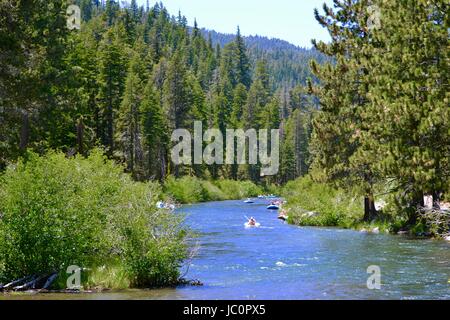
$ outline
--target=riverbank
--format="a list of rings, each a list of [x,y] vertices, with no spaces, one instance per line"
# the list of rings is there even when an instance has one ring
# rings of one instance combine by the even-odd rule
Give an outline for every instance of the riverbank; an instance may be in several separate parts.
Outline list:
[[[63,153],[51,152],[41,157],[31,152],[0,176],[0,291],[38,289],[65,289],[69,280],[74,287],[119,289],[173,286],[180,283],[180,267],[191,254],[187,241],[190,237],[190,230],[183,224],[183,215],[156,209],[156,203],[163,195],[160,185],[156,183],[142,183],[133,181],[131,176],[123,173],[123,167],[106,158],[100,150],[95,150],[86,158],[79,156],[68,158]]]
[[[105,157],[100,150],[94,150],[88,158],[79,156],[68,158],[63,153],[51,152],[42,156],[31,153],[0,175],[0,291],[23,291],[31,289],[65,290],[68,278],[77,270],[81,270],[78,286],[87,291],[118,290],[133,288],[174,287],[178,285],[185,285],[192,282],[181,278],[179,269],[191,255],[191,248],[187,241],[194,236],[184,223],[184,215],[166,210],[158,210],[156,204],[159,200],[171,200],[181,204],[238,199],[256,196],[263,193],[263,189],[249,181],[219,180],[215,181],[201,180],[194,177],[168,178],[163,185],[153,182],[142,183],[133,181],[130,175],[123,173],[124,168]]]
[[[428,237],[439,237],[447,239],[448,226],[450,221],[440,221],[441,230],[433,230],[433,226],[426,219],[425,215],[413,225],[409,224],[408,218],[407,214],[397,210],[388,203],[393,200],[387,196],[377,199],[376,204],[379,210],[378,215],[373,221],[363,221],[364,212],[363,201],[362,197],[355,196],[354,193],[334,188],[327,184],[315,182],[308,176],[289,182],[281,189],[281,193],[287,201],[286,209],[289,216],[288,222],[293,225],[302,226],[335,227],[358,230],[362,232],[373,233],[408,234],[413,236]]]
[[[251,197],[255,197],[268,191],[250,181],[239,181],[223,179],[221,180],[202,180],[195,177],[186,176],[178,179],[170,177],[164,182],[163,187],[164,195],[182,204],[189,204],[206,202],[211,201],[215,201],[236,200]]]
[[[206,181],[191,177],[176,179],[170,177],[163,186],[156,183],[142,183],[133,181],[129,175],[123,173],[123,168],[108,159],[97,149],[87,158],[79,156],[68,158],[62,153],[51,152],[44,156],[29,153],[25,159],[10,167],[0,177],[0,291],[38,289],[54,290],[65,289],[69,277],[73,276],[76,270],[82,270],[79,285],[82,289],[98,291],[115,289],[173,287],[187,283],[180,274],[180,269],[192,256],[191,246],[188,240],[194,235],[185,223],[183,214],[155,208],[158,200],[169,198],[182,203],[193,203],[252,197],[265,193],[282,194],[288,201],[289,223],[302,226],[334,226],[364,230],[368,232],[394,232],[402,228],[401,214],[389,216],[388,211],[384,212],[382,218],[368,223],[362,223],[362,201],[348,193],[317,183],[306,177],[289,183],[280,190],[273,187],[265,189],[247,181],[218,180]],[[254,208],[238,200],[244,211],[233,208],[235,222],[244,218],[246,211]],[[262,211],[267,212],[264,205]]]
[[[205,286],[184,286],[157,288],[150,290],[131,289],[72,294],[58,293],[7,295],[0,295],[0,299],[23,299],[44,300],[49,299],[152,300],[157,299],[174,300],[285,300],[310,299],[314,300],[355,299],[450,299],[448,288],[450,252],[450,244],[442,241],[420,240],[405,236],[394,236],[383,234],[369,234],[337,228],[299,227],[283,223],[276,218],[276,212],[266,210],[267,199],[255,199],[255,203],[249,205],[241,200],[202,203],[184,206],[178,210],[186,214],[185,222],[198,236],[194,241],[200,245],[200,252],[189,263],[188,277],[201,280]],[[369,290],[366,285],[369,277],[367,270],[372,265],[380,266],[382,274],[382,290]],[[245,216],[251,214],[261,223],[261,228],[244,228]],[[183,275],[188,268],[182,268]]]

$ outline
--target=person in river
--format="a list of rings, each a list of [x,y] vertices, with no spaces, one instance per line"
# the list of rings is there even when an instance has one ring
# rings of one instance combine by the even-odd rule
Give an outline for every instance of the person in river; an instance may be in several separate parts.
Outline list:
[[[252,217],[249,219],[248,225],[252,226],[256,226],[256,222],[257,223],[255,219]]]

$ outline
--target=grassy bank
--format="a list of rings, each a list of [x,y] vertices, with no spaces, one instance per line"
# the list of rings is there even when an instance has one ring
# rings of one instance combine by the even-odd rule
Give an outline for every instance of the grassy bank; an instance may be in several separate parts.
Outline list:
[[[83,287],[106,287],[113,288],[136,287],[156,287],[176,284],[179,277],[179,268],[189,251],[184,241],[187,233],[182,224],[182,217],[163,211],[156,210],[155,203],[163,195],[160,186],[154,183],[138,183],[122,172],[123,168],[106,159],[99,151],[94,151],[87,159],[79,157],[67,159],[64,154],[52,153],[42,157],[29,153],[26,159],[7,169],[0,179],[0,284],[29,275],[40,275],[58,272],[59,276],[56,287],[65,288],[66,271],[68,267],[74,265],[84,268],[83,277]]]
[[[377,228],[382,232],[394,232],[400,229],[404,222],[404,218],[399,215],[397,216],[390,214],[388,209],[375,220],[370,222],[363,222],[363,198],[359,196],[355,196],[356,192],[350,192],[338,189],[326,184],[315,182],[308,176],[289,182],[282,189],[282,194],[288,202],[287,207],[289,211],[289,223],[304,226],[331,226],[361,230],[363,229],[370,230]]]
[[[376,227],[379,232],[396,233],[400,231],[415,235],[434,237],[439,238],[448,235],[450,223],[446,214],[427,212],[419,214],[416,223],[411,225],[406,209],[398,206],[393,195],[378,196],[375,200],[384,204],[377,217],[371,222],[363,221],[363,197],[357,196],[357,192],[341,190],[326,184],[314,182],[308,175],[288,183],[283,187],[281,193],[288,201],[287,208],[289,212],[289,223],[302,226],[332,226],[360,230],[373,231]]]
[[[164,193],[168,196],[183,204],[213,201],[218,201],[240,199],[248,197],[254,197],[263,193],[263,189],[255,184],[249,181],[221,180],[214,181],[202,180],[195,177],[186,176],[178,179],[171,177],[168,178],[163,187]]]

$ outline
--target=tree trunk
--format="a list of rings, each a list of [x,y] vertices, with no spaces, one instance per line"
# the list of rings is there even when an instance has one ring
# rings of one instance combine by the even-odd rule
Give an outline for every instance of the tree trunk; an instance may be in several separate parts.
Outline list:
[[[100,114],[100,110],[96,103],[93,108],[95,110],[94,113],[95,126],[96,140],[100,140],[104,141],[103,138],[102,129],[101,131]]]
[[[81,117],[78,121],[77,126],[77,139],[78,153],[82,155],[84,155],[84,149],[83,145],[84,137],[84,131],[85,127],[84,126],[83,120]]]
[[[42,288],[44,290],[45,290],[49,289],[52,284],[56,279],[58,277],[58,273],[55,273],[51,275],[47,280]]]
[[[364,221],[368,222],[373,220],[376,217],[377,213],[375,206],[374,198],[373,195],[369,194],[364,199]]]
[[[108,106],[107,124],[108,138],[108,145],[109,149],[108,150],[108,155],[111,157],[113,155],[114,149],[114,134],[113,109],[112,105]]]
[[[368,197],[364,197],[364,216],[363,220],[365,221],[369,221],[370,219],[370,212],[369,199]]]
[[[160,159],[161,163],[160,167],[161,171],[160,174],[161,174],[160,178],[161,182],[164,181],[166,174],[166,160],[164,148],[161,147],[159,148],[160,152]]]
[[[29,141],[29,132],[30,128],[29,121],[29,116],[28,112],[24,112],[22,115],[22,124],[20,136],[20,142],[19,147],[21,151],[25,151],[27,148]]]
[[[371,196],[368,196],[364,197],[364,221],[372,221],[372,206],[373,208],[372,202],[373,202],[370,197]]]
[[[135,133],[134,124],[132,120],[130,127],[130,141],[129,150],[128,150],[130,158],[129,160],[128,167],[131,174],[135,177],[134,173],[135,153]]]
[[[417,193],[410,209],[411,211],[409,215],[409,219],[408,224],[410,225],[414,225],[417,223],[418,215],[419,208],[423,208],[425,205],[424,199],[424,195],[422,191]]]
[[[440,208],[441,192],[439,191],[434,190],[432,193],[433,201],[433,206],[432,204],[433,209],[438,210],[442,209]]]

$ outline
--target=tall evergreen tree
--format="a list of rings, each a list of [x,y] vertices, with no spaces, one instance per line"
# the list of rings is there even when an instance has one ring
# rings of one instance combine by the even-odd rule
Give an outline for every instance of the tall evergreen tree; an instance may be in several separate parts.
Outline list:
[[[134,53],[130,63],[125,84],[123,99],[119,109],[115,123],[116,127],[115,133],[117,144],[117,149],[120,150],[120,156],[125,159],[129,171],[137,178],[143,176],[143,158],[144,158],[141,139],[140,116],[139,112],[142,99],[143,83],[139,76],[142,69],[141,62],[139,54]]]
[[[3,157],[14,159],[28,147],[40,148],[50,139],[50,146],[57,147],[57,129],[50,123],[55,120],[55,110],[70,109],[63,97],[69,74],[65,71],[67,67],[64,62],[64,57],[67,47],[68,28],[66,28],[65,1],[58,0],[50,3],[42,1],[22,1],[18,2],[4,1],[0,2],[0,92],[0,118],[5,121],[0,124],[0,135],[4,135],[0,148]]]
[[[92,20],[91,19],[93,15],[93,2],[90,0],[81,0],[80,3],[81,16],[82,20],[86,22],[90,20]]]
[[[321,107],[314,120],[314,127],[313,142],[311,143],[314,160],[313,166],[321,172],[321,177],[342,187],[346,188],[359,189],[365,198],[365,207],[364,220],[372,220],[376,214],[374,195],[374,187],[377,180],[377,174],[370,160],[372,156],[366,152],[364,157],[358,156],[364,151],[362,145],[362,133],[368,130],[368,124],[363,120],[364,112],[368,104],[368,84],[364,76],[367,71],[362,65],[363,57],[361,47],[371,39],[366,27],[368,1],[347,1],[335,0],[334,5],[334,10],[324,5],[325,16],[321,16],[316,9],[316,18],[320,24],[328,30],[332,39],[330,44],[312,41],[317,49],[327,55],[334,58],[335,62],[320,67],[318,63],[312,62],[312,70],[321,82],[312,88],[312,92],[319,98]]]
[[[235,42],[236,66],[236,77],[237,83],[241,83],[248,88],[250,87],[251,83],[250,66],[249,59],[247,55],[247,49],[243,38],[240,31],[240,29],[238,26],[237,33]]]
[[[122,24],[118,24],[113,28],[109,29],[100,43],[98,60],[99,66],[99,71],[97,80],[99,87],[99,92],[97,97],[98,103],[101,107],[100,114],[102,124],[101,128],[101,140],[103,145],[107,146],[108,154],[112,157],[114,150],[114,123],[116,113],[120,106],[125,84],[126,72],[126,54],[124,51],[126,47],[125,41],[126,37],[124,28]]]
[[[442,192],[448,188],[450,143],[450,117],[448,81],[449,68],[448,59],[448,3],[441,1],[426,2],[427,1],[377,1],[382,17],[380,29],[373,30],[373,41],[366,44],[365,49],[369,58],[364,61],[371,72],[368,76],[372,81],[370,88],[370,98],[371,104],[366,119],[372,125],[365,137],[367,148],[375,149],[379,157],[374,160],[384,176],[389,177],[401,208],[408,208],[410,224],[416,222],[418,205],[423,205],[423,194],[431,194],[434,199],[434,206],[438,209]]]

